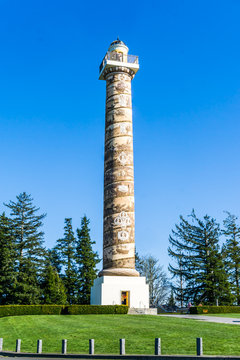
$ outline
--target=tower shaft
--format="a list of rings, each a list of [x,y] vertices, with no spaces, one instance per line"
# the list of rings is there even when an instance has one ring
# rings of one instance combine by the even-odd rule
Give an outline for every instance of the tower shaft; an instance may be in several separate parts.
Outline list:
[[[134,74],[130,69],[123,67],[114,67],[107,70],[105,75],[106,83],[106,106],[105,129],[105,149],[104,172],[104,222],[103,245],[103,270],[100,275],[120,275],[139,276],[135,269],[135,224],[134,201],[134,182],[133,149],[132,114],[131,85],[131,81]]]

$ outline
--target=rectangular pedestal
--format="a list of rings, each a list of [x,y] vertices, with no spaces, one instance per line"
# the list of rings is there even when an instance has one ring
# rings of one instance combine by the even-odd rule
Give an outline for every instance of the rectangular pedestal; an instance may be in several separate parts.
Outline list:
[[[117,276],[103,276],[94,280],[94,284],[91,290],[91,305],[120,305],[123,303],[131,308],[149,308],[149,288],[145,278],[145,277],[118,276]]]

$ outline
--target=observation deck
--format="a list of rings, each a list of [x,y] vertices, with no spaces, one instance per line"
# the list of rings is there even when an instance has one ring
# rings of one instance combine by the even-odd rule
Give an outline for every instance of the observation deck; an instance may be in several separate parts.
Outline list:
[[[125,54],[123,53],[112,51],[108,51],[103,59],[103,60],[99,68],[99,78],[100,80],[104,80],[103,73],[105,69],[112,67],[120,66],[121,67],[125,67],[130,69],[136,74],[139,68],[139,63],[138,56]]]

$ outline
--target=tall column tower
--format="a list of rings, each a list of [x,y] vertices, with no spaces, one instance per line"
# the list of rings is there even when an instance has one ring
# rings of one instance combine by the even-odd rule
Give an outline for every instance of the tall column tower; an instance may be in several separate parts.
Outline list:
[[[128,48],[121,40],[116,40],[111,44],[107,53],[103,60],[100,69],[100,80],[106,80],[105,148],[104,173],[104,217],[103,246],[103,269],[99,275],[121,276],[139,276],[139,274],[135,269],[135,225],[134,202],[134,184],[133,151],[132,112],[131,81],[139,68],[138,57],[134,56],[128,55]]]
[[[135,225],[133,147],[132,110],[131,81],[139,69],[138,56],[128,55],[128,47],[118,39],[111,44],[100,66],[100,74],[99,79],[106,81],[105,135],[104,182],[103,257],[103,268],[100,272],[91,291],[91,304],[122,304],[134,307],[149,308],[148,288],[143,277],[139,277],[139,273],[135,269]]]

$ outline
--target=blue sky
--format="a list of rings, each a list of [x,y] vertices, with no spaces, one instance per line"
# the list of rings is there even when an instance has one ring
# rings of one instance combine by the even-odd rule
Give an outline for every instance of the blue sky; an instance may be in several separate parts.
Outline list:
[[[1,48],[0,68],[0,203],[7,202],[23,191],[32,194],[34,201],[47,215],[44,228],[47,247],[52,247],[57,239],[63,235],[64,217],[72,217],[74,228],[80,225],[81,217],[85,214],[91,219],[91,234],[101,255],[102,249],[103,179],[105,83],[98,80],[98,67],[110,43],[118,37],[128,44],[130,54],[139,55],[140,69],[133,82],[133,109],[136,213],[136,245],[140,254],[154,254],[167,269],[169,259],[167,255],[168,235],[181,214],[187,216],[194,207],[198,216],[208,214],[222,221],[225,209],[240,216],[240,137],[240,50],[239,46],[240,24],[240,4],[239,0],[183,1],[121,1],[87,2],[71,0],[67,1],[14,1],[0,0],[0,42]]]

